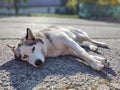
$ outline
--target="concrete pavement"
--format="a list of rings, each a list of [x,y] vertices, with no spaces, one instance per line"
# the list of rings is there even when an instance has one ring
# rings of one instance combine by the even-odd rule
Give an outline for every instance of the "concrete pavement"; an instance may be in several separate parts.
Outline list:
[[[100,21],[96,21],[77,19],[71,19],[40,17],[7,17],[3,18],[0,18],[0,71],[0,90],[53,90],[65,90],[69,89],[76,90],[85,90],[87,89],[92,90],[101,88],[108,88],[104,90],[115,89],[120,89],[120,84],[119,86],[120,80],[120,23],[113,23]],[[35,68],[28,64],[24,62],[14,60],[13,58],[13,54],[12,53],[8,47],[6,47],[6,44],[13,44],[17,43],[20,38],[25,35],[25,30],[28,26],[29,27],[34,31],[35,31],[46,27],[50,25],[71,26],[77,27],[82,29],[88,33],[91,38],[108,43],[109,44],[111,49],[107,49],[99,48],[97,53],[102,56],[106,57],[106,59],[110,61],[111,67],[111,69],[106,69],[102,72],[98,72],[94,71],[89,67],[77,61],[77,59],[71,56],[67,56],[55,58],[47,58],[46,57],[47,61],[43,67],[39,68]],[[93,54],[97,54],[96,53],[90,52],[89,50],[89,53]]]
[[[120,24],[118,23],[110,23],[106,22],[94,21],[78,19],[73,19],[59,18],[61,19],[56,18],[40,17],[42,18],[36,17],[19,17],[13,18],[15,17],[9,17],[5,18],[1,18],[0,21],[0,26],[1,28],[0,33],[1,33],[0,37],[3,38],[16,38],[21,37],[21,36],[24,32],[26,28],[26,27],[30,27],[34,30],[42,29],[40,28],[43,27],[43,25],[52,25],[73,26],[80,28],[87,32],[87,33],[91,35],[92,38],[108,38],[117,39],[115,38],[119,39],[120,38],[119,35],[120,31],[119,33]],[[9,34],[7,36],[3,35],[5,34]],[[17,35],[19,32],[19,36]],[[11,31],[12,35],[10,33]],[[47,26],[44,26],[45,27]],[[5,30],[2,30],[3,29]]]

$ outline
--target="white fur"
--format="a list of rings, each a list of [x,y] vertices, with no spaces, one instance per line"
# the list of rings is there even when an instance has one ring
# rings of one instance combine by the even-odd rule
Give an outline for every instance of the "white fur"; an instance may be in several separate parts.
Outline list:
[[[106,47],[107,49],[108,45],[107,44],[90,39],[86,33],[79,29],[78,29],[71,27],[61,27],[51,26],[44,30],[37,33],[37,34],[35,37],[31,30],[27,30],[27,34],[29,38],[23,39],[22,39],[21,43],[23,43],[22,46],[18,47],[14,51],[15,55],[18,52],[24,55],[24,54],[29,55],[29,58],[25,60],[27,61],[31,64],[35,66],[35,62],[38,58],[39,59],[43,62],[45,62],[45,57],[54,57],[62,55],[72,55],[77,56],[77,57],[82,59],[95,70],[101,71],[100,70],[107,64],[103,64],[101,60],[99,60],[104,58],[95,57],[88,54],[81,46],[88,48],[91,50],[96,51],[98,46],[102,47]],[[36,41],[36,44],[32,46],[27,46],[22,42],[26,42],[34,40],[31,38],[36,38],[34,41]],[[86,44],[86,45],[82,43],[84,41],[88,41],[96,45],[96,46],[92,45],[90,45]],[[35,47],[35,51],[33,53],[32,50],[33,46]],[[38,39],[39,38],[43,41],[37,41],[37,37]],[[17,50],[19,47],[20,51]],[[109,62],[104,62],[107,63]]]

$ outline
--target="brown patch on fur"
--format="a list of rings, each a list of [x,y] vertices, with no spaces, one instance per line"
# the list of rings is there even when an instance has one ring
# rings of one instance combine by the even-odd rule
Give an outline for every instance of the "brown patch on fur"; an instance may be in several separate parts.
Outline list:
[[[49,34],[45,34],[45,37],[50,41],[48,42],[53,43],[51,39]]]

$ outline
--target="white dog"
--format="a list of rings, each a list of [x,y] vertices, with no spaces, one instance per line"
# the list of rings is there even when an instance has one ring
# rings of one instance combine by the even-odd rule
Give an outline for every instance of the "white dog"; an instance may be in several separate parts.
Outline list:
[[[51,26],[35,34],[28,28],[27,29],[27,33],[25,37],[21,39],[17,46],[12,46],[8,45],[12,50],[14,53],[16,59],[20,59],[28,62],[34,66],[37,67],[41,66],[45,61],[45,57],[56,57],[62,55],[72,55],[77,57],[83,60],[84,62],[95,70],[99,71],[104,67],[109,67],[109,63],[105,60],[105,58],[100,57],[91,55],[86,52],[82,47],[88,48],[89,49],[93,51],[96,51],[98,46],[101,47],[108,48],[108,45],[104,43],[93,40],[89,38],[87,34],[79,29],[71,27],[63,27]],[[94,45],[83,44],[82,42],[84,41],[88,41],[92,43]]]

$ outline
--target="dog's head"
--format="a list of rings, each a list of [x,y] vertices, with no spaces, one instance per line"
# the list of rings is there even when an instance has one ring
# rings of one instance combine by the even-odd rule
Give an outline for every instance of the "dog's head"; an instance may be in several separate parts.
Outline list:
[[[12,50],[16,59],[18,59],[29,62],[31,64],[36,67],[38,67],[42,65],[45,61],[45,57],[46,53],[47,50],[46,45],[43,39],[36,37],[33,33],[29,28],[28,29],[27,27],[26,34],[25,38],[20,40],[20,43],[16,46],[12,46],[8,45],[8,48],[9,46]]]

